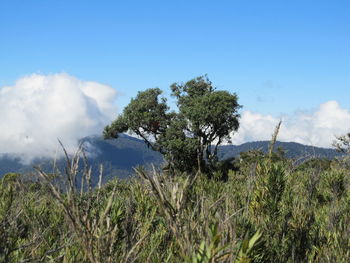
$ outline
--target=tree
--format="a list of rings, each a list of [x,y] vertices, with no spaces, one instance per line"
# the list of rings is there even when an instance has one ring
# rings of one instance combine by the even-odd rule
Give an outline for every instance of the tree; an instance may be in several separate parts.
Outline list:
[[[347,135],[341,135],[343,136],[336,137],[336,141],[333,142],[333,146],[335,147],[337,151],[346,154],[350,154],[350,133],[345,134]]]
[[[339,152],[343,154],[342,158],[341,159],[343,164],[348,168],[350,167],[350,133],[346,133],[348,134],[336,137],[336,139],[333,143],[333,145],[336,149]]]
[[[233,131],[237,130],[239,126],[239,115],[237,111],[241,107],[237,101],[238,99],[235,93],[232,94],[227,91],[220,91],[215,89],[212,84],[206,76],[201,76],[182,84],[175,83],[171,85],[172,96],[177,98],[178,112],[170,111],[165,98],[160,97],[162,91],[157,88],[139,92],[136,98],[131,100],[129,104],[118,118],[105,128],[104,133],[104,138],[117,138],[119,133],[130,131],[138,135],[154,150],[158,151],[163,154],[171,167],[181,171],[191,171],[196,167],[201,172],[207,171],[211,167],[217,162],[217,156],[218,146],[225,140],[229,141]]]
[[[163,149],[159,147],[155,142],[157,142],[159,135],[164,133],[170,124],[171,116],[168,112],[169,109],[166,103],[166,98],[159,98],[162,92],[159,88],[154,88],[138,93],[137,97],[130,102],[121,115],[110,125],[105,127],[104,132],[104,138],[117,138],[119,133],[130,131],[141,137],[147,144],[150,147],[154,150],[159,151],[164,154]]]

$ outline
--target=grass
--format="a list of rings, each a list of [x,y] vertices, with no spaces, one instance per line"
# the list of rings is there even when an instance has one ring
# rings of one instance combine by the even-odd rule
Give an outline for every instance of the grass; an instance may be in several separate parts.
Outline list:
[[[115,180],[94,189],[90,188],[91,172],[86,163],[81,172],[78,164],[84,161],[80,152],[68,159],[65,173],[47,174],[38,168],[36,172],[40,181],[25,181],[21,175],[7,174],[0,182],[0,262],[89,262],[93,263],[116,262],[268,262],[350,262],[350,170],[340,161],[333,161],[326,167],[318,170],[317,165],[296,167],[291,160],[273,157],[271,151],[268,155],[241,160],[239,170],[229,172],[227,181],[209,179],[203,174],[186,174],[168,175],[159,171],[147,172],[140,168],[135,170],[136,176],[129,180]]]

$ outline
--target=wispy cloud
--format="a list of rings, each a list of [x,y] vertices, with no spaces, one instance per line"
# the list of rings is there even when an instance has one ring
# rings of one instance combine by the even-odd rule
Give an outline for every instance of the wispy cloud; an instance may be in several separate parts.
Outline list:
[[[114,103],[116,96],[116,91],[111,87],[95,82],[83,81],[66,74],[42,75],[34,74],[22,78],[16,81],[15,85],[1,88],[0,93],[0,153],[9,153],[21,158],[24,162],[28,162],[37,157],[55,157],[57,146],[57,139],[61,140],[69,151],[73,151],[77,145],[78,140],[85,136],[102,132],[103,127],[113,119],[116,115],[116,107]]]

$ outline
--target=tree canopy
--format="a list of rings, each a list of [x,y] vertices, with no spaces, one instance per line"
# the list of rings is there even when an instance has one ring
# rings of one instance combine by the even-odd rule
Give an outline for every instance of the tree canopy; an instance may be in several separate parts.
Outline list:
[[[342,153],[349,154],[350,154],[350,133],[346,133],[348,134],[336,137],[336,139],[333,143],[333,145],[337,150],[338,151]]]
[[[164,155],[170,167],[177,170],[184,171],[189,171],[196,169],[202,172],[214,165],[217,160],[217,154],[218,146],[226,140],[229,141],[232,133],[238,129],[239,125],[239,117],[238,110],[241,106],[237,103],[238,99],[236,94],[226,91],[216,90],[210,81],[206,76],[201,76],[184,83],[175,83],[171,85],[171,95],[176,99],[177,111],[170,111],[166,98],[161,97],[162,91],[157,88],[145,90],[138,93],[136,97],[132,99],[118,118],[109,125],[105,127],[104,134],[104,138],[117,138],[118,134],[129,131],[139,136],[154,150],[158,151]]]

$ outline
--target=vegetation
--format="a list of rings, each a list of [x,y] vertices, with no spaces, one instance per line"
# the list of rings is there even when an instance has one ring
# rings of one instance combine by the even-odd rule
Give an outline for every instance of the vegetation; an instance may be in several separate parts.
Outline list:
[[[119,133],[130,131],[144,139],[148,146],[155,150],[163,154],[171,169],[182,172],[193,172],[194,168],[201,172],[207,172],[214,167],[217,158],[218,146],[225,140],[229,140],[232,132],[237,130],[239,125],[238,120],[239,116],[237,112],[240,106],[237,102],[237,96],[226,91],[220,91],[215,89],[210,81],[205,77],[199,77],[189,81],[184,84],[176,84],[171,85],[172,96],[176,98],[177,102],[178,112],[170,111],[165,98],[159,98],[162,92],[161,90],[157,88],[139,92],[136,98],[132,100],[119,117],[109,126],[105,127],[104,136],[107,138],[117,138]]]
[[[291,160],[284,158],[280,153],[258,154],[253,152],[244,154],[237,164],[237,171],[230,171],[226,182],[215,179],[221,177],[218,171],[211,180],[202,174],[179,174],[174,177],[159,171],[147,172],[140,168],[136,170],[137,177],[126,181],[114,180],[102,186],[101,181],[95,189],[90,188],[91,170],[86,166],[82,171],[78,170],[81,155],[77,154],[68,161],[65,173],[47,174],[38,168],[39,181],[25,181],[19,174],[7,174],[0,182],[0,262],[194,262],[350,262],[350,171],[341,160],[333,160],[330,164],[318,166],[313,162],[296,167]],[[85,176],[79,177],[81,171]]]
[[[238,128],[237,99],[235,95],[213,89],[209,80],[201,77],[183,84],[172,84],[172,91],[178,102],[179,113],[169,112],[165,99],[159,99],[160,89],[152,89],[139,93],[136,99],[132,100],[120,117],[105,129],[105,137],[117,137],[119,132],[130,130],[142,137],[150,147],[164,154],[171,169],[158,171],[154,166],[152,172],[141,167],[135,169],[136,176],[128,180],[114,179],[103,185],[103,166],[96,177],[97,170],[90,167],[82,146],[73,157],[65,152],[66,164],[64,172],[58,170],[49,174],[37,166],[33,178],[12,173],[5,175],[0,181],[0,262],[63,262],[109,263],[114,262],[173,262],[202,263],[227,262],[244,263],[291,262],[350,262],[350,180],[349,157],[330,160],[316,158],[300,164],[298,160],[286,158],[285,150],[276,147],[276,140],[281,122],[277,126],[267,152],[256,150],[243,153],[236,159],[218,161],[217,148],[224,139],[229,139],[229,134]],[[349,137],[339,137],[337,147],[349,155]]]
[[[348,154],[350,154],[350,133],[347,134],[342,136],[337,137],[337,139],[338,140],[334,141],[333,146],[335,146],[338,151],[341,152]]]
[[[124,178],[134,175],[133,167],[140,166],[150,167],[153,163],[156,167],[164,164],[164,159],[161,154],[148,148],[142,140],[123,134],[116,139],[104,140],[100,137],[92,136],[85,138],[83,142],[89,145],[87,157],[89,162],[93,166],[92,181],[96,183],[99,180],[95,178],[99,172],[99,167],[102,163],[104,172],[103,181],[106,182],[113,177]],[[341,157],[342,153],[338,152],[334,149],[330,149],[308,146],[291,142],[281,142],[277,141],[275,147],[276,151],[283,148],[284,156],[288,158],[296,158],[300,163],[313,157],[331,160],[337,157]],[[39,160],[29,164],[23,164],[20,159],[14,159],[9,157],[0,156],[0,178],[7,173],[14,172],[24,174],[31,173],[34,165],[39,166],[45,171],[52,172],[53,160],[48,158]],[[243,152],[247,152],[255,149],[259,150],[263,153],[267,153],[269,141],[258,141],[245,143],[241,145],[220,145],[218,151],[218,156],[219,160],[223,160],[237,158]],[[66,163],[64,158],[60,158],[55,161],[56,167],[63,171]]]

